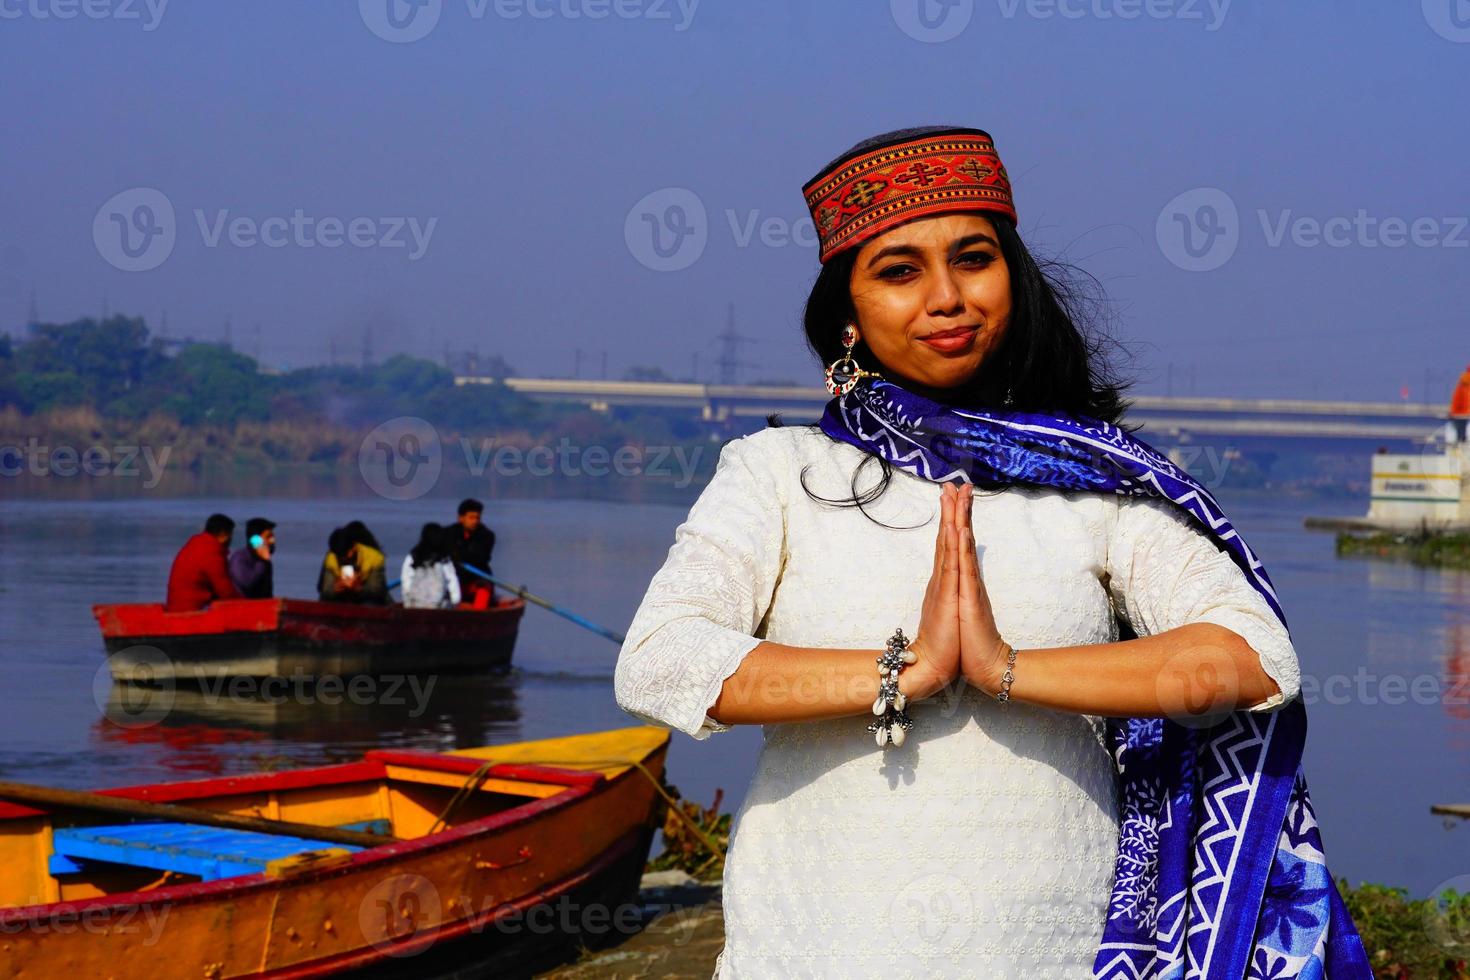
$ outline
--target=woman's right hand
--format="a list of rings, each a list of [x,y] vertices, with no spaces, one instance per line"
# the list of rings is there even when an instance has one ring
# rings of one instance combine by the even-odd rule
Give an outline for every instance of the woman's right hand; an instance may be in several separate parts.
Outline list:
[[[952,683],[961,673],[960,649],[958,585],[959,567],[957,512],[962,500],[968,505],[968,494],[960,491],[952,484],[941,485],[940,516],[930,580],[923,601],[918,632],[908,648],[919,658],[900,674],[900,689],[912,700],[921,700],[932,696]]]

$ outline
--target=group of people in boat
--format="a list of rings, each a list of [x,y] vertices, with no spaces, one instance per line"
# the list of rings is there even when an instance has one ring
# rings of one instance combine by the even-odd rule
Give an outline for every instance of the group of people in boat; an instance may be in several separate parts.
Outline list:
[[[274,596],[273,558],[276,548],[275,523],[261,516],[246,521],[244,546],[230,550],[236,523],[225,514],[215,513],[206,520],[203,530],[189,539],[175,556],[169,575],[165,611],[199,611],[217,599],[270,598]],[[403,561],[398,582],[404,607],[488,609],[494,602],[493,584],[478,573],[489,573],[496,535],[483,521],[484,504],[470,497],[460,503],[455,524],[425,523],[417,542]],[[392,604],[385,551],[363,521],[355,520],[332,531],[318,577],[317,591],[320,601],[383,605]]]

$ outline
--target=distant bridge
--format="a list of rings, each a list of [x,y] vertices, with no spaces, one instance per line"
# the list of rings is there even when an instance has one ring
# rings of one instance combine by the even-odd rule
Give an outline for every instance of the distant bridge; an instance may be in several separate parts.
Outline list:
[[[1235,437],[1372,440],[1422,443],[1431,439],[1446,425],[1447,406],[1439,404],[1182,397],[1136,396],[1126,421],[1153,436],[1217,435]],[[617,406],[681,409],[702,420],[730,428],[742,428],[736,420],[760,418],[778,411],[793,422],[816,420],[831,396],[821,387],[785,386],[734,386],[685,383],[460,376],[455,383],[469,385],[502,382],[510,389],[538,401],[580,403],[603,413]]]

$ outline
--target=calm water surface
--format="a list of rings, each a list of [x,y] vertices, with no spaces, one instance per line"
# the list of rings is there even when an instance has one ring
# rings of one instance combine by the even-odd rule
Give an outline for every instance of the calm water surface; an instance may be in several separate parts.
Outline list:
[[[401,688],[368,705],[179,696],[159,724],[121,727],[103,715],[109,699],[121,696],[107,681],[92,602],[161,601],[170,560],[178,546],[214,508],[243,519],[260,513],[278,521],[277,594],[312,596],[321,551],[331,527],[356,517],[366,521],[389,551],[391,579],[422,522],[452,520],[454,499],[418,501],[261,498],[246,499],[0,500],[0,663],[6,683],[0,711],[0,778],[72,787],[95,787],[350,760],[375,745],[440,750],[581,732],[634,723],[613,702],[610,687],[617,646],[537,607],[527,607],[510,676],[497,679],[439,678],[429,690]],[[1226,494],[1221,502],[1265,562],[1283,600],[1308,680],[1310,729],[1306,768],[1332,868],[1338,876],[1405,886],[1420,894],[1470,869],[1470,826],[1449,826],[1427,811],[1432,802],[1470,802],[1470,574],[1334,557],[1332,536],[1301,529],[1308,513],[1353,513],[1357,506]],[[689,504],[496,498],[485,516],[497,532],[496,572],[616,630],[624,631]],[[669,777],[686,795],[707,803],[719,787],[733,812],[753,771],[760,731],[740,728],[699,743],[675,734]]]

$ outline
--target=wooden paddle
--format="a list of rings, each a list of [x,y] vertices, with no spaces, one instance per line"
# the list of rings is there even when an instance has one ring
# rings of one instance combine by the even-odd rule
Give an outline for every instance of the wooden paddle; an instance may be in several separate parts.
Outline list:
[[[475,566],[460,562],[460,567],[474,575],[487,580],[528,601],[540,606],[612,641],[619,644],[625,643],[625,635],[599,625],[572,611],[561,607],[544,598],[530,592],[523,586],[515,586]]]
[[[397,842],[398,838],[332,827],[224,813],[200,808],[154,803],[93,793],[0,781],[0,798],[31,804],[48,809],[63,808],[115,814],[129,817],[205,825],[364,847],[375,847]]]

